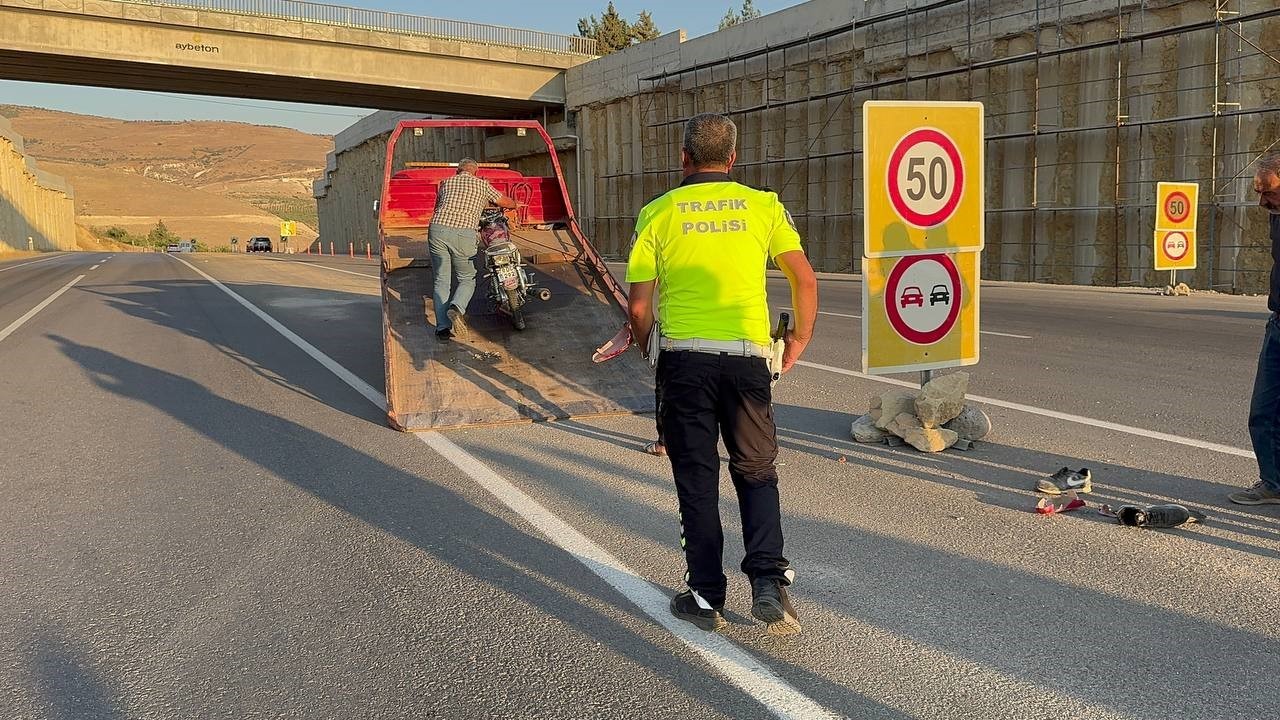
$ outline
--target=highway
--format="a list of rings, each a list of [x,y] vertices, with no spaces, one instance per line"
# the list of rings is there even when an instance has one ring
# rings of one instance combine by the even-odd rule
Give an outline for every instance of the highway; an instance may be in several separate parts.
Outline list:
[[[0,262],[0,642],[0,718],[773,718],[1272,718],[1280,701],[1280,507],[1234,507],[1224,495],[1256,478],[1244,421],[1266,311],[1264,298],[1206,294],[1168,299],[1145,291],[987,283],[982,289],[982,351],[969,391],[985,399],[996,431],[973,451],[932,454],[851,442],[848,424],[890,382],[859,376],[861,286],[855,278],[823,278],[818,334],[804,361],[776,390],[787,554],[800,571],[794,594],[806,631],[792,639],[769,638],[749,616],[736,505],[726,471],[721,488],[730,590],[727,631],[710,636],[667,619],[665,601],[683,577],[674,494],[666,461],[638,452],[653,433],[652,417],[630,416],[417,435],[389,430],[378,402],[384,381],[377,262],[342,257],[70,253]],[[1093,504],[1182,502],[1210,514],[1205,525],[1162,531],[1123,528],[1091,509],[1060,516],[1035,515],[1034,480],[1065,465],[1094,471]],[[784,281],[769,283],[775,309],[789,304]],[[585,353],[608,338],[581,338]]]

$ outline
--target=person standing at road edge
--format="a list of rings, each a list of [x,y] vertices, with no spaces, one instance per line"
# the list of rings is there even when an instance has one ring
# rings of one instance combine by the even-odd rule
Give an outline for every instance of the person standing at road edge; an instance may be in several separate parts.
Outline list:
[[[769,367],[770,321],[766,290],[766,264],[771,257],[789,280],[796,319],[795,330],[787,330],[783,372],[791,369],[811,340],[817,313],[817,282],[794,224],[775,193],[757,190],[733,181],[728,175],[736,160],[736,125],[723,115],[703,114],[691,118],[685,126],[682,153],[683,182],[641,209],[627,271],[630,288],[629,316],[639,347],[648,348],[650,332],[659,331],[657,370],[663,440],[671,463],[679,506],[687,588],[670,601],[671,614],[708,631],[725,627],[723,612],[728,583],[722,567],[723,535],[718,503],[720,460],[717,444],[721,436],[729,453],[729,469],[740,507],[746,553],[741,568],[751,581],[753,616],[768,624],[769,633],[795,633],[801,628],[786,591],[796,575],[784,554],[776,461],[777,449]],[[661,290],[656,329],[652,297],[659,285]]]
[[[1280,504],[1280,153],[1268,153],[1259,161],[1252,187],[1259,196],[1259,205],[1269,212],[1269,233],[1273,260],[1268,306],[1271,313],[1265,329],[1250,408],[1249,427],[1252,443],[1259,467],[1259,480],[1248,489],[1231,493],[1227,497],[1234,503],[1246,505]]]
[[[478,228],[482,211],[491,204],[510,209],[518,206],[515,201],[496,190],[491,184],[477,176],[478,164],[474,159],[464,158],[457,163],[458,173],[440,183],[428,233],[428,246],[434,274],[433,297],[436,319],[436,334],[442,337],[465,337],[468,329],[464,320],[466,309],[475,289],[476,266],[475,261],[478,245]]]

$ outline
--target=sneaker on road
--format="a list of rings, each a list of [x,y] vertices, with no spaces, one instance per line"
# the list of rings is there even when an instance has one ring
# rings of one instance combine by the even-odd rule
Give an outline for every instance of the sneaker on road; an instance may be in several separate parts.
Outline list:
[[[1230,493],[1227,498],[1234,503],[1246,505],[1280,504],[1280,492],[1268,486],[1260,480],[1248,489]]]
[[[1092,491],[1091,482],[1091,472],[1086,467],[1076,471],[1063,467],[1051,476],[1037,481],[1036,489],[1040,492],[1057,495],[1069,491],[1088,493]]]
[[[785,586],[776,578],[762,577],[751,580],[753,603],[751,611],[752,616],[766,624],[766,632],[771,635],[789,635],[801,632],[801,626]]]
[[[690,590],[686,590],[672,597],[670,604],[670,611],[674,617],[687,621],[704,630],[711,631],[716,631],[726,626],[727,622],[722,615],[723,607],[717,608],[712,606],[705,600]]]
[[[451,325],[452,336],[464,339],[468,336],[469,329],[464,318],[464,313],[455,306],[450,306],[447,312]]]

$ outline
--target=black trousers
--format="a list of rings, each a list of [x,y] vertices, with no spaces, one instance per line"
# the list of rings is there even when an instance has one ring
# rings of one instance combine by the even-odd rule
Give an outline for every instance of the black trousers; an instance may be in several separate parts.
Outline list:
[[[730,458],[729,470],[739,502],[746,553],[741,568],[750,578],[771,577],[790,583],[790,565],[784,557],[776,466],[777,440],[771,401],[770,376],[765,359],[668,350],[660,355],[656,378],[661,399],[658,412],[678,494],[687,585],[715,607],[724,604],[727,582],[722,566],[723,534],[718,504],[720,459],[718,441],[722,436]]]

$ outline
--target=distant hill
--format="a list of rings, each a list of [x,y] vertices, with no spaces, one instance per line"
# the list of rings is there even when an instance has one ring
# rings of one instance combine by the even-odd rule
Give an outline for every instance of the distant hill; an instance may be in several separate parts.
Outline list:
[[[0,112],[25,139],[26,151],[48,170],[66,178],[75,190],[78,220],[84,227],[102,230],[115,226],[143,235],[161,220],[181,238],[195,238],[210,246],[227,245],[231,237],[276,236],[280,220],[296,220],[301,242],[315,239],[317,223],[311,182],[323,174],[326,155],[332,148],[332,137],[312,135],[289,129],[228,122],[194,121],[128,121],[11,105],[0,105]]]

